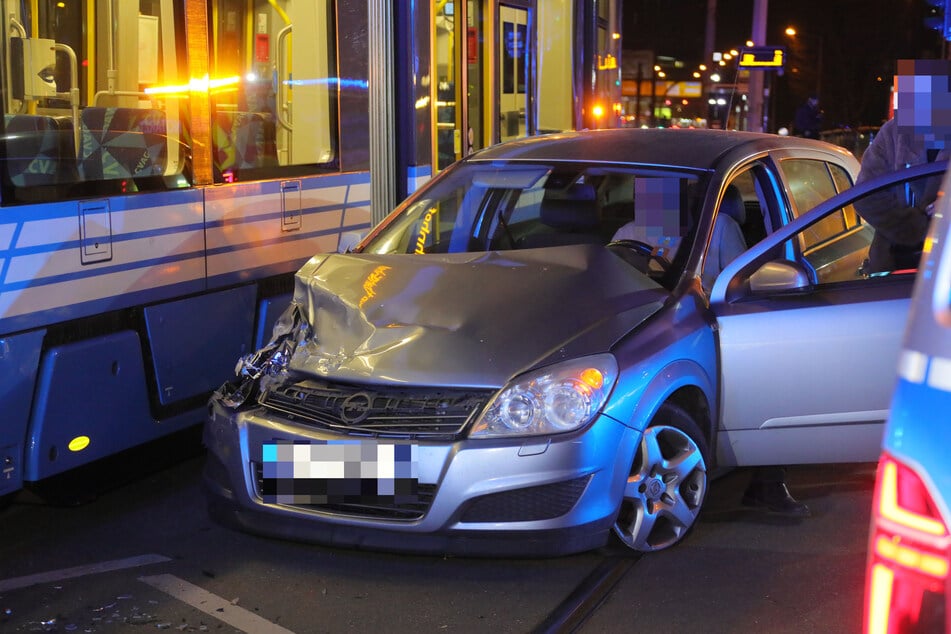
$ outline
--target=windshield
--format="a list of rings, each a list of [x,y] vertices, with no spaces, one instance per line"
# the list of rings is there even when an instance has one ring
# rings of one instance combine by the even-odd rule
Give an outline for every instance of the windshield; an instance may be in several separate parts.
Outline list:
[[[362,248],[363,252],[381,254],[406,253],[424,254],[473,252],[555,247],[576,244],[606,245],[623,238],[628,250],[639,250],[669,269],[686,237],[692,236],[697,217],[696,176],[681,171],[596,164],[473,162],[458,164],[427,186],[394,218]]]

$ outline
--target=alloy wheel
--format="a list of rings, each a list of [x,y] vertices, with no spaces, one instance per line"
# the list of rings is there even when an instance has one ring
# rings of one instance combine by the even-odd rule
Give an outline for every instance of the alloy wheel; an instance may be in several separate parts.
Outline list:
[[[665,549],[679,542],[694,524],[700,511],[707,487],[706,463],[700,447],[687,433],[673,426],[657,425],[645,430],[633,461],[631,471],[626,484],[620,511],[614,527],[616,534],[625,545],[635,550],[644,552]]]

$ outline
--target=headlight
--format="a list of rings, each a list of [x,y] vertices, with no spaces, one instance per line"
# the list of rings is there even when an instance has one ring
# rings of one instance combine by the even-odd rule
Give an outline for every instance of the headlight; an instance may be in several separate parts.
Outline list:
[[[493,399],[470,433],[471,438],[484,438],[551,434],[579,429],[589,423],[605,404],[617,379],[618,369],[616,359],[608,353],[560,363],[520,376],[501,390]]]

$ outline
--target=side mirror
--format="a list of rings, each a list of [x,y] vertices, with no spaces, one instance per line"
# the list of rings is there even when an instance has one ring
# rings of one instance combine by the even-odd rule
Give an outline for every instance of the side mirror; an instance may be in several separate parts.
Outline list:
[[[337,253],[348,253],[352,251],[354,247],[362,241],[368,234],[368,230],[355,230],[353,231],[346,231],[341,234],[338,241]]]
[[[751,292],[755,293],[800,290],[808,288],[811,284],[810,276],[801,266],[794,262],[786,260],[775,260],[764,264],[749,277],[749,287]]]

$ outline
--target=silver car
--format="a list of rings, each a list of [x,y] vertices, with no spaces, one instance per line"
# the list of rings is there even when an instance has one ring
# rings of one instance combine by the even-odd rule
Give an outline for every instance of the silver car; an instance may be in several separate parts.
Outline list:
[[[697,520],[713,474],[731,466],[873,460],[877,457],[913,275],[901,272],[868,274],[865,261],[873,231],[855,211],[850,192],[890,195],[880,182],[850,189],[859,167],[850,153],[819,141],[727,131],[622,129],[559,134],[520,140],[481,151],[447,169],[403,203],[350,253],[317,254],[297,274],[293,301],[274,327],[271,343],[239,362],[237,380],[222,387],[211,400],[204,438],[209,451],[204,476],[212,517],[246,531],[339,545],[430,553],[552,555],[593,549],[612,540],[637,551],[660,550],[681,541]],[[933,177],[942,167],[908,170],[907,177]]]

